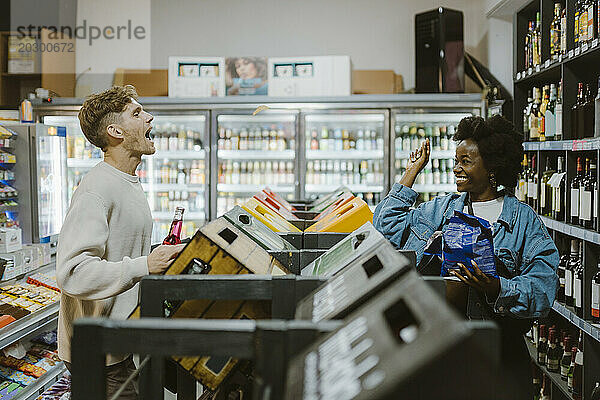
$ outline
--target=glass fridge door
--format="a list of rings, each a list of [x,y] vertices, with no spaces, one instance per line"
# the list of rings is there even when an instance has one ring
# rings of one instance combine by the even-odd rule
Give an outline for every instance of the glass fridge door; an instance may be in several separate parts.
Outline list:
[[[143,156],[141,164],[137,172],[147,197],[154,221],[153,226],[152,243],[159,243],[166,237],[177,206],[185,207],[182,237],[190,237],[207,221],[207,209],[209,188],[208,183],[208,160],[209,150],[207,113],[197,112],[190,114],[172,114],[158,110],[150,110],[154,117],[152,135],[156,150],[155,155]]]
[[[77,115],[50,115],[42,117],[42,122],[47,125],[62,126],[66,128],[67,158],[67,189],[68,203],[69,205],[73,193],[81,181],[84,175],[94,166],[103,159],[102,151],[88,142],[81,130]]]
[[[387,188],[385,172],[387,167],[388,113],[384,110],[374,110],[372,111],[342,111],[322,113],[307,113],[304,118],[305,144],[305,197],[317,196],[334,190],[341,185],[345,185],[356,195],[363,198],[370,206],[375,206],[384,196]]]
[[[455,154],[455,144],[452,138],[461,119],[474,113],[468,110],[446,111],[442,112],[433,110],[412,109],[393,111],[392,118],[393,133],[392,138],[393,142],[391,147],[394,151],[392,159],[392,174],[393,182],[398,182],[405,171],[410,153],[418,148],[426,139],[430,139],[431,150],[430,161],[418,176],[413,189],[419,193],[419,202],[428,201],[435,196],[456,191],[455,179],[453,171]]]
[[[66,175],[66,129],[63,127],[49,126],[37,124],[35,131],[35,143],[37,155],[36,160],[36,167],[37,179],[32,180],[32,184],[36,184],[38,189],[34,188],[34,193],[37,193],[37,215],[38,233],[37,238],[41,242],[47,242],[54,241],[60,232],[67,208],[67,193],[65,189],[67,180]]]
[[[297,195],[296,182],[296,133],[297,113],[269,111],[255,116],[244,114],[220,114],[216,116],[217,158],[216,216],[219,217],[236,205],[241,205],[261,189],[267,186],[284,197],[290,199]]]

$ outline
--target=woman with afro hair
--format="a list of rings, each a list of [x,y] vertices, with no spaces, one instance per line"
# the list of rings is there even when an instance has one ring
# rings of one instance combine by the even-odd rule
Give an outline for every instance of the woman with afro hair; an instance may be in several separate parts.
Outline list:
[[[453,139],[457,142],[454,171],[458,194],[441,195],[412,209],[418,195],[412,188],[418,174],[429,161],[430,145],[427,141],[411,155],[406,171],[390,192],[376,208],[373,220],[375,227],[398,248],[417,251],[417,266],[422,259],[424,250],[429,240],[436,231],[443,231],[455,210],[486,219],[492,227],[496,267],[499,278],[483,274],[474,262],[470,269],[460,264],[460,270],[450,270],[454,280],[460,280],[470,287],[467,299],[467,317],[491,319],[498,323],[501,333],[501,350],[502,370],[511,373],[509,380],[513,383],[515,398],[527,398],[531,385],[529,357],[522,335],[530,328],[532,320],[547,315],[553,304],[558,286],[557,268],[559,261],[558,250],[536,212],[528,205],[519,201],[514,194],[523,157],[522,139],[511,123],[503,117],[495,116],[488,119],[474,116],[461,119]]]

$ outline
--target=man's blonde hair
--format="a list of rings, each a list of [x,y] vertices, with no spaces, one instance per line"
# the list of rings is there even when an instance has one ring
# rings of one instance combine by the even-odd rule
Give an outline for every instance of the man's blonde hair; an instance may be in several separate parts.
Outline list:
[[[120,115],[133,98],[137,100],[138,96],[135,87],[130,85],[125,86],[115,86],[100,93],[94,94],[88,97],[84,102],[79,112],[78,116],[81,128],[85,136],[89,142],[103,150],[108,146],[108,135],[106,131],[107,127],[111,124],[120,122]]]

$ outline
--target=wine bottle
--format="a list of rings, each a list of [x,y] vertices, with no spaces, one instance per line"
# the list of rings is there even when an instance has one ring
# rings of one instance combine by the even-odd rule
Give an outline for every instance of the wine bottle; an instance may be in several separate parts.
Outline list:
[[[554,175],[556,171],[552,170],[550,164],[550,159],[551,158],[547,157],[545,170],[542,174],[540,192],[539,196],[539,200],[540,214],[545,216],[552,217],[552,206],[551,202],[552,194],[552,188],[550,184],[550,178]]]
[[[593,277],[591,283],[591,314],[593,322],[600,323],[600,261],[598,264],[598,269],[596,273]]]
[[[566,172],[564,170],[564,157],[559,155],[557,163],[557,171],[551,179],[552,193],[552,218],[559,221],[564,221],[565,215],[566,188],[565,179]]]
[[[557,294],[557,301],[561,303],[565,303],[565,277],[566,267],[569,261],[569,254],[563,254],[560,258],[559,264],[557,269],[557,273],[559,278],[559,290]]]
[[[565,275],[565,304],[569,306],[573,306],[574,302],[573,291],[573,282],[574,272],[577,266],[578,252],[578,239],[571,239],[571,250],[569,262],[566,266]]]
[[[580,183],[583,178],[583,162],[582,157],[578,157],[577,162],[577,174],[572,180],[570,186],[570,200],[571,204],[570,215],[570,222],[576,226],[579,222],[580,204],[580,192],[579,194]]]
[[[547,342],[546,329],[546,325],[540,325],[539,330],[539,340],[537,344],[537,360],[540,365],[545,365],[546,356],[548,347]]]
[[[573,275],[573,294],[575,311],[577,315],[581,318],[583,318],[583,241],[579,241],[579,251],[576,270],[574,268]]]
[[[565,349],[563,353],[560,364],[560,369],[561,379],[565,381],[568,379],[568,375],[569,369],[572,359],[572,348],[570,345],[570,337],[565,337],[563,345]]]

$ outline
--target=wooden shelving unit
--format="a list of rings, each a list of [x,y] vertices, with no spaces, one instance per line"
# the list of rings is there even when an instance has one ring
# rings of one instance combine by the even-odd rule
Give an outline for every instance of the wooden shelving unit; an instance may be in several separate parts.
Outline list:
[[[8,73],[8,39],[10,35],[15,33],[7,32],[0,32],[0,105],[4,107],[17,107],[21,100],[26,97],[27,93],[31,92],[36,88],[41,87],[41,73],[32,73],[20,74]]]

